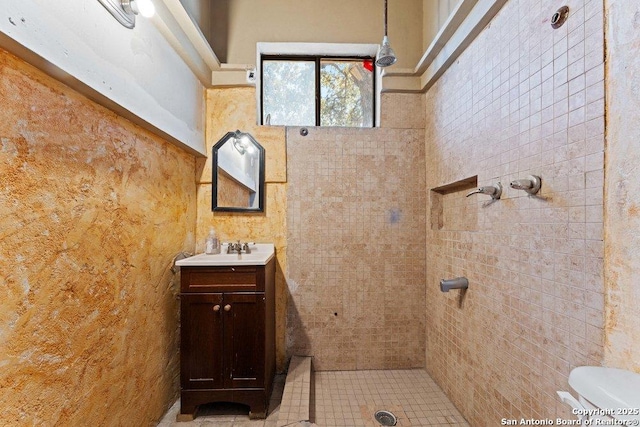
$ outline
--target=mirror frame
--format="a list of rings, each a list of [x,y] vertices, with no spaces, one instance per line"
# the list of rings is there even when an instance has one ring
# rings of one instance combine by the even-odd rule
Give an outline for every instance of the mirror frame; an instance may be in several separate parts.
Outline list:
[[[237,130],[234,132],[228,132],[212,147],[212,211],[219,212],[245,212],[249,213],[264,212],[264,204],[266,187],[265,184],[265,150],[255,139],[251,134]],[[259,191],[258,198],[258,207],[254,208],[248,207],[218,206],[218,150],[227,142],[238,135],[247,136],[254,145],[258,151],[259,171],[259,178],[258,187]]]

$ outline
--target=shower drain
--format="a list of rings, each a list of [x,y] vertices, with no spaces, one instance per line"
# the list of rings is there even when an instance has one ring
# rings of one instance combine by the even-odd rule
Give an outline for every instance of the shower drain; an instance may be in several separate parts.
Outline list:
[[[397,419],[395,415],[389,411],[381,410],[382,411],[377,411],[374,416],[375,416],[376,421],[377,421],[383,426],[395,426],[397,422]]]

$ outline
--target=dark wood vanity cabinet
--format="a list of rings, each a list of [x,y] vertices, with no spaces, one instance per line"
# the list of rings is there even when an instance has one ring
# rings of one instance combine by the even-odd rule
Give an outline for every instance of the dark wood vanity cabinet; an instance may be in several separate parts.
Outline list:
[[[271,259],[266,265],[223,267],[181,267],[181,405],[178,421],[193,419],[197,408],[201,404],[219,401],[241,403],[249,406],[251,418],[265,418],[275,370],[275,260]]]

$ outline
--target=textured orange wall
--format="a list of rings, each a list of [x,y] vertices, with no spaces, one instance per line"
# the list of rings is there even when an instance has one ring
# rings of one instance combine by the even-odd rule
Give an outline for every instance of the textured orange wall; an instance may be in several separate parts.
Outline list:
[[[271,242],[275,244],[277,261],[276,280],[276,347],[277,369],[281,371],[285,369],[285,320],[287,301],[284,273],[286,269],[286,150],[284,127],[256,126],[255,88],[227,88],[225,89],[212,89],[207,91],[206,147],[209,157],[197,160],[198,214],[196,232],[196,252],[203,252],[205,239],[211,226],[215,228],[218,235],[223,242],[239,240],[246,241]],[[211,151],[214,144],[228,132],[237,130],[248,132],[265,148],[265,176],[266,188],[264,213],[238,213],[212,212],[211,207],[212,190]]]
[[[251,194],[251,191],[230,177],[226,173],[218,171],[218,206],[246,207],[249,203],[249,198]]]
[[[0,426],[45,425],[146,425],[159,418],[178,395],[178,316],[177,287],[169,268],[173,257],[181,250],[193,250],[196,198],[193,157],[97,105],[7,53],[0,50],[0,275],[0,367]]]

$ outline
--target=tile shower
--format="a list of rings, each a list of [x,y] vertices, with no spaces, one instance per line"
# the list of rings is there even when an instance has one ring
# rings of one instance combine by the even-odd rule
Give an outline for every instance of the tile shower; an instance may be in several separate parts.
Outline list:
[[[570,415],[568,409],[559,403],[554,391],[567,388],[566,379],[572,367],[603,363],[603,171],[604,127],[603,1],[569,1],[570,19],[563,27],[554,31],[549,24],[550,14],[564,3],[549,1],[512,0],[426,95],[427,188],[432,188],[476,176],[479,186],[501,181],[506,188],[501,201],[486,206],[487,196],[473,196],[465,200],[463,191],[439,195],[443,210],[466,212],[473,203],[473,214],[454,221],[432,223],[427,227],[426,368],[473,426],[498,425],[503,417],[543,418]],[[456,294],[442,295],[434,284],[442,277],[465,275],[470,279],[469,291],[462,302]],[[509,188],[509,182],[532,174],[542,175],[543,185],[538,198]]]
[[[319,370],[388,369],[424,366],[473,426],[495,425],[504,417],[571,417],[567,409],[559,403],[554,391],[567,387],[566,380],[572,366],[601,363],[603,356],[603,190],[604,114],[603,9],[602,1],[568,1],[572,18],[559,30],[552,30],[548,19],[560,2],[511,1],[426,95],[384,95],[383,129],[353,131],[313,129],[305,139],[294,128],[288,131],[288,287],[291,294],[287,330],[289,354],[313,354]],[[465,197],[467,188],[435,194],[430,189],[469,179],[481,186],[501,182],[506,187],[501,201],[486,205],[487,196]],[[442,294],[437,286],[441,277],[468,276],[471,288],[462,300],[457,292]],[[538,198],[508,187],[509,182],[532,174],[542,175],[543,186]],[[424,101],[424,118],[416,118],[415,111]]]
[[[287,323],[288,354],[313,355],[315,368],[321,370],[411,368],[424,366],[424,345],[425,211],[426,205],[424,147],[424,131],[418,128],[352,129],[309,129],[309,135],[301,136],[298,128],[290,128],[287,135],[288,181],[287,204],[288,274],[287,281],[290,294]],[[409,107],[421,109],[421,97],[405,96]]]

